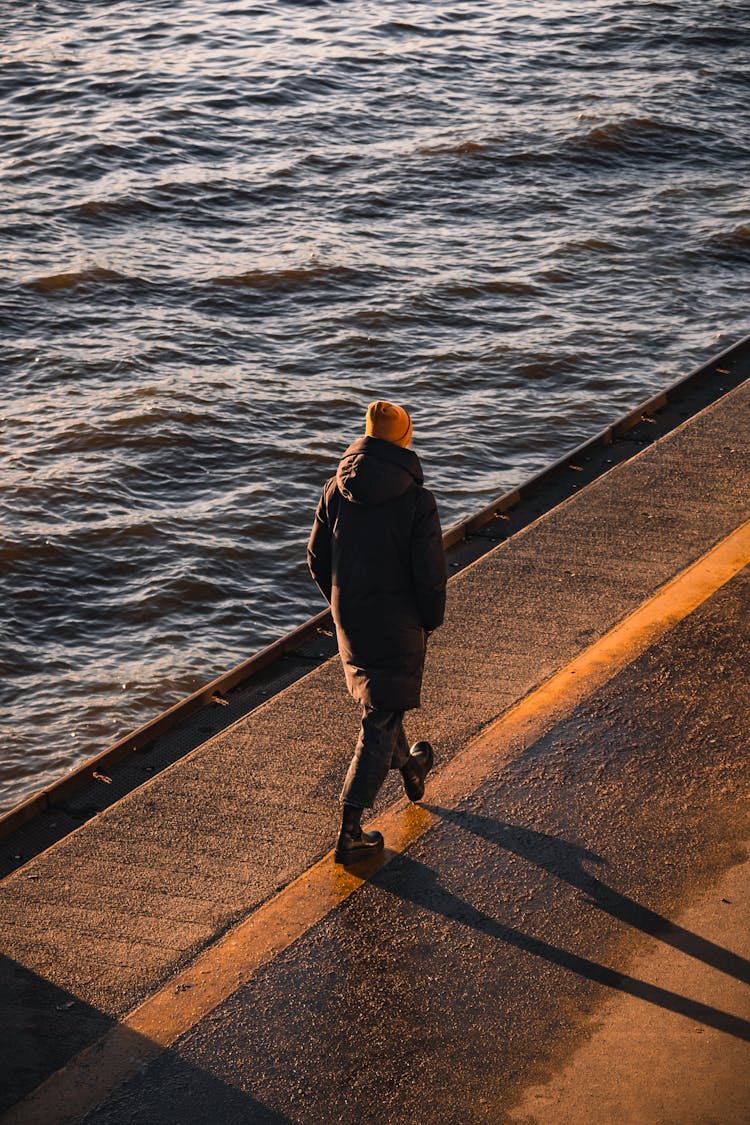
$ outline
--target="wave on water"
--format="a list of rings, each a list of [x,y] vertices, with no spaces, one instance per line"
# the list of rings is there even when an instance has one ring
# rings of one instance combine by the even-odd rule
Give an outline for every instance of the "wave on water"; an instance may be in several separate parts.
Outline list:
[[[699,135],[696,130],[686,125],[653,117],[634,117],[593,123],[586,131],[566,135],[556,143],[550,135],[542,133],[534,137],[503,137],[494,135],[481,139],[467,139],[441,142],[437,141],[418,145],[416,151],[423,156],[484,156],[501,159],[506,164],[545,163],[557,160],[561,155],[586,160],[622,158],[644,158],[654,159],[685,154],[694,146]],[[582,120],[590,119],[588,115],[581,115]]]
[[[312,265],[273,270],[251,270],[240,274],[219,276],[209,279],[209,284],[220,286],[250,289],[292,290],[333,282],[343,284],[356,283],[371,279],[372,274],[367,271],[345,266]]]
[[[612,240],[595,237],[589,237],[565,242],[550,251],[550,256],[573,256],[593,252],[609,254],[618,254],[624,252],[624,246]]]
[[[311,265],[272,269],[259,269],[195,280],[198,286],[289,292],[318,287],[345,286],[356,286],[374,279],[373,271],[341,265]],[[52,294],[89,287],[126,286],[157,287],[160,283],[99,266],[93,266],[85,269],[59,272],[22,282],[24,288],[43,294]],[[175,279],[168,285],[173,296],[175,291]]]
[[[46,538],[37,537],[18,539],[7,537],[0,539],[0,563],[9,568],[12,564],[21,564],[27,568],[46,565],[63,557],[63,553],[59,545]]]
[[[103,267],[95,266],[85,269],[76,271],[62,272],[41,277],[23,283],[26,288],[41,293],[52,293],[60,291],[73,290],[83,286],[96,285],[143,285],[142,279],[126,275]]]
[[[718,231],[709,236],[705,241],[705,249],[714,257],[720,259],[728,259],[734,262],[746,262],[750,264],[750,223],[739,225],[730,230]]]
[[[217,214],[222,210],[236,212],[238,217],[243,208],[258,206],[264,207],[272,203],[284,203],[294,195],[294,185],[270,180],[249,184],[243,181],[217,176],[199,180],[183,180],[155,183],[141,188],[140,193],[89,199],[66,207],[66,215],[84,222],[119,222],[162,215],[172,221],[179,217],[183,221],[192,218],[202,219],[209,225],[215,223]]]
[[[636,157],[659,159],[687,151],[697,140],[696,131],[690,127],[649,117],[631,117],[620,120],[608,121],[589,128],[585,133],[572,135],[564,142],[563,149],[573,155],[586,158],[619,156],[631,158]]]
[[[450,283],[438,286],[437,290],[443,295],[450,297],[473,297],[487,295],[502,294],[512,296],[534,296],[540,294],[540,288],[532,283],[513,278],[479,281],[467,283]]]
[[[419,145],[416,150],[419,154],[427,156],[440,155],[469,155],[487,152],[492,147],[498,145],[499,137],[490,137],[484,140],[476,140],[468,139],[449,142]]]
[[[552,354],[540,354],[529,361],[520,363],[513,367],[513,374],[517,377],[524,380],[534,380],[550,378],[556,375],[573,371],[580,365],[581,357],[577,354],[560,355]]]
[[[92,199],[76,205],[69,209],[78,217],[86,220],[128,219],[168,212],[170,208],[170,202],[159,203],[141,198],[125,197],[124,198]]]

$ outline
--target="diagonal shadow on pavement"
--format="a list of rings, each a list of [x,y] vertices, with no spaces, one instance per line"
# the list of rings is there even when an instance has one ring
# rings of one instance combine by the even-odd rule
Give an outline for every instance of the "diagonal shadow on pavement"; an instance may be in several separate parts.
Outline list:
[[[370,883],[406,902],[476,930],[587,979],[676,1013],[740,1039],[750,1042],[750,1022],[731,1014],[620,972],[503,923],[476,908],[440,885],[435,871],[402,853],[374,875]]]
[[[566,882],[589,897],[585,901],[629,925],[745,983],[750,983],[750,961],[672,922],[665,917],[615,890],[587,871],[583,865],[587,862],[607,866],[610,862],[595,853],[561,838],[466,811],[445,809],[438,806],[424,805],[435,815],[502,847]]]
[[[77,1105],[77,1089],[86,1076],[75,1071],[40,1102],[24,1103],[24,1099],[49,1077],[66,1066],[73,1057],[117,1026],[114,1019],[71,993],[6,957],[0,957],[0,977],[3,983],[3,1000],[0,1006],[0,1021],[6,1034],[0,1058],[0,1119],[30,1123],[69,1120],[68,1097],[72,1094],[72,1105]],[[184,1125],[185,1121],[220,1121],[224,1125],[293,1125],[286,1116],[253,1098],[250,1094],[189,1063],[171,1048],[164,1051],[139,1033],[121,1027],[122,1047],[144,1062],[120,1089],[106,1090],[112,1105],[82,1116],[74,1112],[75,1120],[104,1122],[138,1119],[138,1105],[149,1085],[148,1062],[167,1054],[172,1058],[172,1087],[163,1091],[158,1113],[149,1117],[149,1125]]]

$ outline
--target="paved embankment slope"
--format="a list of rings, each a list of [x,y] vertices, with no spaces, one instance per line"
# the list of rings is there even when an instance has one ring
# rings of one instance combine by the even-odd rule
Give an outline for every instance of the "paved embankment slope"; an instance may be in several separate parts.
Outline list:
[[[747,583],[741,576],[706,604],[716,609],[717,645],[705,664],[699,613],[688,618],[687,665],[671,673],[680,652],[667,653],[642,675],[640,691],[600,705],[618,739],[630,732],[654,713],[653,760],[624,753],[592,723],[564,734],[570,754],[549,753],[556,769],[567,763],[568,779],[539,768],[545,753],[536,748],[486,784],[497,787],[461,813],[475,818],[467,832],[492,854],[448,853],[462,825],[449,817],[311,936],[318,951],[314,975],[344,1007],[326,1008],[325,1054],[346,1048],[348,1075],[400,1036],[409,1046],[399,1065],[415,1068],[413,1085],[379,1074],[388,1089],[404,1090],[391,1105],[415,1115],[420,1082],[430,1081],[429,1058],[443,1041],[449,1045],[441,1082],[481,1099],[472,1074],[483,1075],[489,1064],[482,1054],[457,1082],[450,1078],[449,1013],[466,1007],[465,992],[413,1011],[399,1000],[358,1014],[376,979],[380,992],[403,957],[406,995],[415,1000],[428,977],[442,996],[441,971],[479,971],[475,987],[488,989],[480,1011],[514,1009],[501,999],[519,967],[496,965],[498,937],[538,965],[540,955],[509,935],[529,922],[553,949],[566,949],[571,930],[554,934],[566,869],[579,870],[584,848],[616,866],[616,896],[655,903],[655,912],[674,909],[694,878],[705,882],[731,862],[738,830],[729,816],[741,767],[736,708],[747,708],[739,628],[747,603]],[[357,728],[357,713],[344,694],[340,669],[334,659],[16,872],[3,884],[3,985],[13,1049],[7,1054],[9,1102],[20,1096],[100,1034],[223,932],[328,851],[336,829],[338,788]],[[447,623],[432,641],[423,710],[409,719],[408,732],[431,736],[443,766],[483,727],[587,647],[750,516],[748,479],[750,383],[745,385],[489,554],[451,582]],[[264,974],[269,989],[255,1006],[295,1042],[297,1004],[288,1009],[290,951]],[[420,860],[420,848],[439,848],[444,837],[448,867],[468,878],[453,918],[437,884],[438,909],[423,900],[439,855]],[[663,739],[679,728],[688,701],[678,694],[662,713],[656,705],[689,673],[696,718],[691,737],[675,739],[673,768],[654,773]],[[281,1108],[288,1096],[273,1091],[267,1060],[283,1046],[272,1042],[267,1056],[249,1054],[243,1038],[243,1065],[263,1077],[253,1097]],[[488,1051],[495,1035],[510,1035],[517,1074],[523,1073],[526,1009],[522,1003],[510,1025],[488,1025]],[[464,949],[436,932],[425,942],[418,936],[424,911],[472,932]],[[371,948],[376,976],[353,985],[350,973],[359,940]],[[516,830],[524,857],[544,875],[537,887],[514,868]],[[529,1016],[548,1003],[564,1026],[576,1022],[548,991],[530,1005]],[[500,888],[514,902],[512,922],[492,923]],[[354,944],[343,960],[325,926],[343,926]],[[703,763],[723,770],[724,795],[699,772]],[[708,730],[727,753],[722,766],[702,744]],[[659,880],[667,853],[677,856],[684,869]],[[695,828],[705,823],[711,846],[695,852]],[[551,837],[552,869],[533,858]],[[324,994],[310,1000],[307,1042]],[[595,902],[593,918],[619,917]],[[383,807],[398,795],[394,780],[383,796]],[[573,910],[566,926],[589,927]],[[373,1023],[387,1019],[381,1034],[369,1041]],[[445,965],[432,964],[445,939]],[[581,876],[575,892],[594,893]],[[243,1095],[237,1112],[252,1120]],[[455,1042],[468,1036],[458,1021]]]

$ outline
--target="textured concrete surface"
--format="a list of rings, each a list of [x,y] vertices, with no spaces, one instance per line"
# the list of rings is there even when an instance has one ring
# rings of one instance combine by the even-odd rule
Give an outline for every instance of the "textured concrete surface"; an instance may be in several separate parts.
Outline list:
[[[622,1118],[631,1123],[712,1121],[742,1125],[735,1107],[750,1094],[750,1066],[740,1068],[730,1089],[701,1090],[696,1105],[689,1100],[689,1078],[708,1041],[725,1068],[733,1060],[750,1061],[747,937],[718,905],[716,885],[724,872],[747,858],[748,821],[742,801],[750,782],[746,737],[750,715],[750,643],[737,643],[750,603],[750,574],[746,570],[518,759],[493,773],[467,800],[303,937],[86,1118],[87,1125],[118,1125],[140,1119],[159,1125],[192,1121],[395,1122],[418,1123],[536,1121],[528,1099],[552,1087],[569,1060],[618,1026],[642,1071],[640,1116]],[[674,1072],[666,1083],[652,1053],[653,1021],[666,1028],[665,1054],[686,1071],[684,1089]],[[611,1121],[597,1103],[595,1096],[577,1123]],[[587,1080],[609,1088],[607,1053]],[[750,886],[735,876],[733,894],[747,906]],[[715,993],[707,995],[695,978],[720,980]],[[625,1029],[619,1011],[625,1003],[630,1014]],[[541,1120],[558,1121],[553,1105]],[[708,1096],[711,1116],[700,1116]]]
[[[340,667],[331,660],[7,878],[2,887],[2,991],[9,999],[4,1019],[19,1032],[15,1041],[23,1066],[13,1058],[4,1097],[11,1102],[78,1050],[89,1032],[128,1010],[219,934],[330,848],[338,819],[336,798],[356,733],[358,712],[345,695]],[[451,582],[447,624],[431,641],[422,712],[407,717],[407,733],[431,737],[443,762],[482,727],[592,641],[749,516],[750,385],[745,385],[492,552]],[[394,779],[382,794],[383,805],[398,791]]]
[[[750,1115],[750,1050],[747,1041],[663,1007],[641,1004],[637,999],[616,993],[599,1011],[596,1030],[565,1067],[547,1083],[529,1088],[508,1118],[509,1125],[577,1125],[589,1121],[605,1121],[610,1125],[632,1125],[641,1121],[659,1125],[745,1125]],[[731,1012],[750,1024],[750,988],[739,988],[734,977],[719,967],[657,942],[655,948],[637,959],[633,971],[635,976],[691,997],[709,1009]],[[750,959],[750,860],[732,869],[678,920],[682,929],[706,936],[716,946],[726,947]]]

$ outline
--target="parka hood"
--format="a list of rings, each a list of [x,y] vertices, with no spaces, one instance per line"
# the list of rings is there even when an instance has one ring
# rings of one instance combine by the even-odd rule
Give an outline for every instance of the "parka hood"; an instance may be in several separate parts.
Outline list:
[[[423,485],[423,475],[418,456],[412,451],[382,439],[366,436],[358,439],[349,446],[340,461],[336,476],[337,487],[346,500],[365,505],[378,505],[398,497],[416,485]]]

